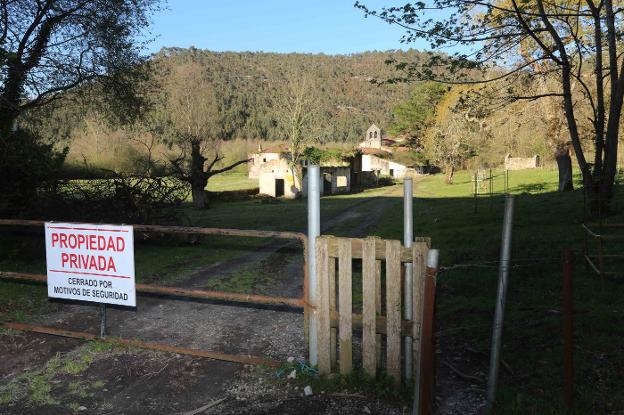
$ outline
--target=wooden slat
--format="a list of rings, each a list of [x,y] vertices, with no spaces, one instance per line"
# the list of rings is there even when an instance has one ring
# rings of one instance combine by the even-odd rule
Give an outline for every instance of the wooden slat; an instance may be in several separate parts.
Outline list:
[[[382,285],[381,281],[382,265],[382,260],[375,260],[375,287],[376,309],[376,313],[378,321],[377,327],[376,344],[377,365],[380,369],[382,366],[382,337],[380,328],[382,328],[385,335],[386,324],[385,317],[381,317],[382,311]],[[379,324],[379,319],[383,318],[383,324]]]
[[[363,258],[363,243],[364,239],[348,238],[344,239],[350,239],[352,244],[352,258],[357,259]],[[407,248],[400,246],[397,248],[400,255],[401,262],[412,262],[412,252],[411,248]],[[329,255],[333,257],[338,257],[338,241],[344,238],[334,238],[329,240]],[[375,258],[379,260],[385,260],[385,248],[383,243],[379,243],[375,245]]]
[[[387,334],[386,327],[386,316],[376,316],[376,333],[379,335],[383,335]],[[401,332],[402,336],[412,336],[414,331],[413,326],[413,322],[410,320],[402,320],[401,327]],[[363,318],[361,314],[355,314],[355,312],[352,316],[352,324],[353,330],[362,330],[363,326]],[[330,324],[333,329],[339,327],[339,312],[330,312]]]
[[[336,313],[336,259],[332,257],[328,257],[329,290],[330,312],[330,319],[332,314]],[[330,354],[331,366],[332,372],[337,366],[337,328],[332,326],[330,330]]]
[[[400,241],[386,241],[386,309],[387,331],[387,374],[395,379],[397,383],[401,381],[401,370],[400,366],[401,358],[401,272]]]
[[[419,242],[424,242],[427,248],[431,248],[431,238],[429,237],[415,237],[414,242],[418,243]],[[425,257],[426,259],[426,256]]]
[[[318,369],[320,374],[329,374],[331,370],[330,337],[330,315],[328,254],[328,240],[324,237],[318,237],[316,243],[316,255],[317,277],[319,291],[318,292],[318,321],[318,340],[317,344],[318,352]]]
[[[363,366],[365,373],[372,377],[376,376],[377,363],[376,340],[376,316],[377,308],[376,279],[375,240],[372,238],[367,238],[363,241],[362,278],[363,282],[362,284],[363,288],[362,341]]]
[[[339,285],[338,289],[339,303],[339,312],[340,316],[339,323],[340,367],[340,373],[344,375],[351,373],[352,369],[352,268],[351,245],[351,240],[341,238],[339,244],[339,270],[338,279]]]

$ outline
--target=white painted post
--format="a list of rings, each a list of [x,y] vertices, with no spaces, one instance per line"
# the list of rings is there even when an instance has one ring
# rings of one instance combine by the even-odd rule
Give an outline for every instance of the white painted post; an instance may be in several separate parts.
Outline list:
[[[404,182],[404,245],[407,249],[411,247],[414,239],[413,232],[413,183],[411,178],[405,177]],[[405,263],[403,303],[404,304],[403,319],[408,321],[413,319],[413,263]],[[412,346],[413,340],[411,336],[404,336],[404,376],[406,380],[411,380],[413,371]]]
[[[505,207],[500,256],[498,288],[493,326],[492,343],[490,358],[490,364],[487,391],[487,401],[486,408],[488,412],[490,411],[495,399],[500,358],[500,354],[503,325],[503,321],[506,299],[510,259],[513,222],[514,204],[514,200],[513,196],[508,194],[505,198]]]
[[[318,283],[316,269],[316,237],[320,235],[320,167],[317,165],[309,165],[307,174],[308,182],[308,254],[307,262],[308,266],[308,302],[314,307],[310,310],[309,317],[309,357],[310,363],[313,367],[318,364],[317,332],[318,314]]]

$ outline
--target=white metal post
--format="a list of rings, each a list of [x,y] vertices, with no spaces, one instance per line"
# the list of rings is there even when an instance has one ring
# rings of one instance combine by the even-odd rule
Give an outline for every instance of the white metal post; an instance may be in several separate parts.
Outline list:
[[[309,317],[309,359],[312,366],[317,365],[318,361],[317,336],[318,307],[318,283],[316,271],[316,252],[315,247],[316,237],[320,235],[320,167],[317,165],[309,165],[307,173],[308,185],[308,256],[307,260],[308,266],[308,302],[314,307],[310,310]]]
[[[490,364],[487,391],[487,411],[491,409],[495,399],[499,366],[504,313],[506,298],[511,250],[512,231],[513,225],[514,199],[512,195],[506,195],[505,200],[505,206],[500,257],[498,287],[492,336],[492,343],[490,357]]]
[[[413,185],[412,178],[404,178],[404,185],[404,246],[408,248],[412,247],[412,243],[414,238],[413,233]],[[404,282],[404,293],[403,300],[404,304],[403,311],[403,318],[408,321],[413,319],[413,263],[405,263]],[[412,379],[413,366],[412,345],[413,340],[411,336],[404,336],[404,375],[406,380]]]

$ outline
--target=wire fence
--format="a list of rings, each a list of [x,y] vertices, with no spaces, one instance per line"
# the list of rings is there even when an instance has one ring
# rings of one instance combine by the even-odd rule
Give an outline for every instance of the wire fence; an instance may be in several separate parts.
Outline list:
[[[531,257],[511,259],[508,263],[509,268],[513,268],[532,267],[538,265],[537,263],[543,264],[545,262],[551,262],[554,264],[561,264],[564,259],[560,256],[555,256],[551,257]],[[443,274],[454,269],[477,268],[492,268],[496,269],[500,267],[502,261],[498,260],[492,260],[488,261],[484,261],[475,263],[460,263],[447,266],[440,266],[438,274]],[[582,256],[582,253],[579,251],[574,253],[574,255]]]

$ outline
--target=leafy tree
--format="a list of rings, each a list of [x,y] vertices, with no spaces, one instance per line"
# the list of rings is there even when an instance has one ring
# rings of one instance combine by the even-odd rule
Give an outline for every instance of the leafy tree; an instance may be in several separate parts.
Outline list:
[[[23,215],[29,211],[38,208],[38,190],[54,187],[60,176],[60,170],[66,154],[66,150],[60,152],[55,150],[53,145],[42,143],[39,137],[26,130],[19,129],[0,142],[0,173],[2,177],[0,184],[0,192],[2,196],[0,203],[0,215],[7,217]]]
[[[394,122],[390,125],[389,132],[394,135],[408,134],[412,148],[420,149],[422,143],[422,139],[434,116],[436,107],[440,100],[444,95],[448,88],[440,83],[428,82],[418,83],[412,92],[411,96],[407,101],[396,106],[394,110]]]
[[[107,84],[101,91],[120,97],[132,97],[133,85],[132,78],[128,78],[126,69],[135,67],[141,61],[140,54],[141,46],[135,39],[149,23],[149,16],[157,7],[157,0],[0,0],[0,136],[6,136],[13,127],[15,119],[26,110],[44,105],[60,97],[63,92],[97,79]]]
[[[154,98],[154,108],[149,120],[151,130],[175,151],[177,156],[170,159],[175,175],[191,185],[193,205],[197,208],[207,208],[209,204],[208,195],[205,189],[211,176],[231,170],[248,160],[239,160],[227,166],[218,165],[224,159],[220,148],[224,141],[230,139],[235,125],[231,124],[229,116],[230,96],[228,96],[227,85],[220,85],[208,79],[201,65],[190,61],[183,65],[164,66],[159,74],[160,94]]]
[[[585,191],[594,212],[598,212],[598,205],[611,200],[616,170],[620,119],[624,94],[623,33],[620,29],[623,19],[624,10],[619,3],[612,0],[433,0],[429,2],[409,3],[400,7],[388,7],[376,12],[357,2],[356,6],[366,13],[406,29],[403,41],[410,43],[418,39],[426,39],[434,50],[452,46],[461,46],[460,51],[450,55],[434,55],[428,64],[404,62],[396,64],[406,72],[400,78],[406,80],[423,79],[449,83],[484,83],[507,79],[509,85],[521,76],[541,77],[554,74],[558,79],[556,87],[539,93],[527,94],[522,91],[510,89],[507,96],[511,100],[534,100],[550,97],[558,98],[562,104],[572,147],[581,172]],[[589,106],[592,128],[594,163],[588,162],[581,140],[579,106]],[[582,91],[582,99],[577,99],[573,93],[575,87]],[[583,68],[588,65],[594,67],[591,73],[584,72]]]
[[[481,113],[475,112],[461,100],[461,94],[466,88],[454,87],[442,98],[438,105],[437,110],[424,139],[425,150],[435,162],[444,167],[446,175],[446,184],[452,184],[455,171],[463,166],[467,160],[477,155],[477,151],[480,141],[488,140],[489,132]]]

